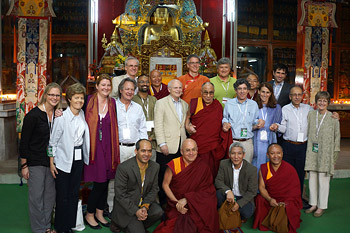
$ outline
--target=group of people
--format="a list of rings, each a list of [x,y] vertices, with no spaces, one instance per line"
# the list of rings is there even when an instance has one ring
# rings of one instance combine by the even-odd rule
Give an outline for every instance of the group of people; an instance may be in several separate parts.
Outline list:
[[[319,218],[327,208],[330,178],[334,173],[334,165],[340,150],[339,115],[326,111],[331,98],[327,92],[319,92],[316,96],[317,111],[302,102],[302,88],[285,83],[288,70],[284,64],[277,64],[273,70],[274,81],[260,83],[257,74],[249,73],[238,79],[231,77],[231,64],[229,58],[221,58],[217,64],[218,75],[210,79],[199,74],[199,56],[192,54],[187,59],[188,73],[166,84],[162,83],[161,72],[155,70],[137,77],[139,62],[135,57],[128,57],[125,62],[126,74],[112,79],[106,74],[99,75],[96,82],[96,93],[86,97],[85,88],[80,84],[73,84],[66,89],[67,110],[61,112],[62,90],[58,84],[52,83],[47,86],[38,105],[25,116],[20,146],[22,176],[28,180],[28,201],[32,232],[73,232],[76,220],[80,181],[93,182],[93,187],[88,197],[87,212],[84,218],[87,225],[94,229],[109,227],[112,232],[147,232],[147,228],[162,218],[162,222],[154,232],[219,232],[218,208],[226,201],[233,204],[232,211],[239,211],[243,222],[255,214],[254,228],[268,230],[261,224],[270,208],[285,203],[290,232],[295,232],[300,224],[300,212],[305,171],[309,172],[310,207],[304,211]],[[111,223],[104,218],[103,212],[108,205],[111,210]],[[51,228],[51,214],[55,204],[55,230]],[[114,194],[113,203],[107,203],[107,198],[110,193]],[[109,182],[114,178],[114,190],[109,190]]]

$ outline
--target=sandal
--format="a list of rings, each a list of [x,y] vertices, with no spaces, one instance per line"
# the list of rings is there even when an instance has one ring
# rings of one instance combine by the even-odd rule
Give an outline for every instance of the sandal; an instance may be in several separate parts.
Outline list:
[[[56,230],[50,228],[46,230],[45,233],[57,233]]]

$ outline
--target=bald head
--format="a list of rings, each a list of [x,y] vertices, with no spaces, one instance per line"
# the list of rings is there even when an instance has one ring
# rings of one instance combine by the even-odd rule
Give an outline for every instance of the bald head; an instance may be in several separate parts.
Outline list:
[[[192,139],[186,139],[183,143],[181,149],[181,153],[183,157],[183,159],[186,165],[188,165],[192,163],[192,162],[196,160],[198,153],[197,143]]]
[[[155,69],[151,71],[150,76],[150,82],[152,86],[156,88],[160,88],[160,87],[162,83],[162,77],[160,71],[159,71]]]
[[[294,92],[297,90],[301,90],[299,91],[303,92],[302,88],[298,86],[295,86],[290,89],[290,95],[293,91]]]

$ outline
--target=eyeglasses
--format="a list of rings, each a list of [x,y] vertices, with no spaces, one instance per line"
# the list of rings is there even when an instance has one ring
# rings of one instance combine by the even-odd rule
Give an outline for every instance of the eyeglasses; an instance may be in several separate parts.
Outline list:
[[[214,95],[214,92],[204,92],[201,94],[206,95]]]
[[[136,68],[140,67],[138,66],[140,65],[127,65],[127,67]]]
[[[139,84],[149,84],[149,81],[138,81]]]
[[[50,97],[60,98],[61,96],[62,95],[49,94],[46,95]]]
[[[303,94],[301,93],[293,93],[295,94],[290,94],[290,96],[295,97],[302,97]]]
[[[199,62],[190,62],[187,64],[192,65],[199,65],[201,63]]]

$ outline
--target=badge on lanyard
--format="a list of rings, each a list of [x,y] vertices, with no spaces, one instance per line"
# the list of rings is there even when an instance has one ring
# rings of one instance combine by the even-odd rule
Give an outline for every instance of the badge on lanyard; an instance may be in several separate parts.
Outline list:
[[[317,143],[313,143],[312,146],[312,151],[316,153],[318,153],[319,149],[319,144]]]
[[[99,129],[99,140],[102,141],[102,129]]]
[[[51,146],[47,146],[47,156],[49,157],[53,157],[53,153],[52,148]]]
[[[297,142],[304,142],[304,133],[300,133],[300,131],[297,136]]]
[[[126,139],[131,139],[131,135],[130,130],[129,128],[124,128],[123,131],[123,138]]]
[[[247,128],[241,128],[241,136],[242,138],[246,138],[247,136]]]
[[[260,141],[267,141],[267,131],[264,129],[258,132],[260,132]]]
[[[146,121],[146,125],[147,129],[148,132],[152,131],[152,128],[154,128],[154,121]]]
[[[82,158],[82,151],[79,147],[79,149],[75,149],[75,160],[78,161],[76,160],[81,160]]]
[[[223,97],[222,102],[224,105],[225,105],[229,98],[225,97]]]

